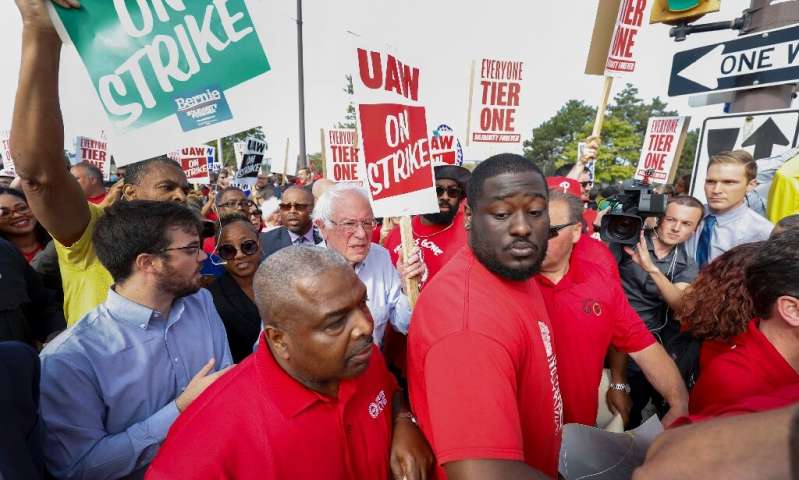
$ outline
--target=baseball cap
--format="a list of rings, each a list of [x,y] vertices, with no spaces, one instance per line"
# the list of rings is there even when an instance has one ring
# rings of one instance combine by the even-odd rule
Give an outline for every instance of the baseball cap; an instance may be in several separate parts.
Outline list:
[[[557,189],[566,194],[570,194],[577,197],[581,197],[581,184],[574,179],[561,176],[556,176],[552,177],[547,177],[547,184],[550,189]]]

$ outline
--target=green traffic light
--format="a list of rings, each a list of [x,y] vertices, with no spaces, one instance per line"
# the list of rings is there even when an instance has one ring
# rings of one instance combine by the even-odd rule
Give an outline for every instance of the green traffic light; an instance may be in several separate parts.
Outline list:
[[[689,10],[694,8],[698,6],[701,2],[701,0],[668,0],[668,10],[674,12],[680,12]]]

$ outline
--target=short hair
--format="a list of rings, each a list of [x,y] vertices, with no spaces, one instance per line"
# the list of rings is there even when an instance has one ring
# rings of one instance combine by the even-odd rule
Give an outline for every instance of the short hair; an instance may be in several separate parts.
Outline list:
[[[216,236],[217,242],[221,236],[223,229],[229,225],[240,222],[247,224],[251,228],[253,232],[258,233],[255,227],[250,220],[248,216],[240,212],[236,211],[236,212],[227,213],[222,215],[219,220],[220,228],[216,231]]]
[[[142,254],[159,254],[168,247],[171,240],[168,232],[169,228],[177,227],[185,231],[199,234],[202,229],[200,219],[189,208],[174,202],[166,202],[143,200],[134,200],[127,202],[118,202],[106,209],[104,214],[97,222],[92,239],[98,259],[109,272],[116,283],[122,282],[129,278],[133,271],[133,266],[137,257]]]
[[[475,209],[482,196],[485,182],[489,179],[502,174],[509,173],[516,173],[531,172],[540,176],[546,192],[546,181],[542,172],[532,161],[518,154],[502,153],[491,157],[482,162],[474,169],[468,183],[467,192],[467,200],[470,208]]]
[[[701,213],[699,219],[700,222],[704,217],[705,212],[704,210],[704,206],[701,201],[692,196],[688,195],[676,195],[674,196],[670,196],[667,202],[667,209],[670,204],[675,204],[698,209]]]
[[[785,295],[799,298],[799,269],[796,268],[799,263],[799,230],[786,230],[767,240],[746,269],[746,286],[753,303],[754,314],[762,318],[768,317],[778,297]]]
[[[355,183],[349,182],[339,182],[327,190],[317,201],[314,208],[312,218],[314,223],[323,222],[328,226],[330,226],[335,207],[339,200],[345,196],[354,194],[362,197],[365,201],[369,202],[369,196],[367,191],[362,187]]]
[[[564,177],[568,175],[574,167],[576,165],[573,163],[568,163],[559,167],[554,171],[552,176],[562,176]]]
[[[307,188],[303,186],[291,186],[283,192],[281,197],[284,197],[288,192],[292,191],[296,191],[301,192],[310,199],[311,205],[312,206],[314,205],[315,201],[312,191]]]
[[[583,217],[582,215],[584,208],[583,203],[581,199],[571,194],[565,193],[557,187],[549,190],[549,203],[556,202],[564,202],[568,208],[568,221],[582,226]]]
[[[283,326],[290,328],[280,314],[284,311],[290,313],[295,310],[296,302],[296,283],[302,279],[316,277],[331,269],[342,268],[351,268],[345,258],[340,254],[330,249],[314,246],[298,246],[294,245],[281,249],[264,260],[256,272],[253,283],[255,302],[264,325]]]
[[[773,235],[777,232],[799,228],[799,214],[795,214],[784,217],[776,223],[775,227],[772,234]]]
[[[102,171],[98,167],[91,163],[87,161],[81,161],[73,166],[72,168],[81,168],[85,170],[88,176],[94,178],[96,182],[102,185],[104,179]]]
[[[246,196],[242,189],[236,186],[228,186],[221,191],[217,193],[215,201],[217,206],[220,206],[222,203],[222,199],[228,192],[236,191]]]
[[[735,150],[733,151],[726,151],[718,153],[710,157],[707,168],[709,169],[712,165],[719,164],[726,164],[743,165],[745,168],[745,174],[748,181],[754,180],[757,176],[757,164],[752,155],[748,152],[744,150]]]
[[[170,166],[182,171],[182,169],[177,162],[163,155],[161,156],[152,158],[126,165],[125,178],[125,184],[139,185],[149,170],[152,165],[165,165]]]

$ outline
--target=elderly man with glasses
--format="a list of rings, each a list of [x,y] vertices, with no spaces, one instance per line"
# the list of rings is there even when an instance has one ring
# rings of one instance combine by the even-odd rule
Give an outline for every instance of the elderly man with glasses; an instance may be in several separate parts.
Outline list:
[[[388,251],[380,245],[371,243],[371,233],[376,224],[367,193],[362,187],[349,183],[338,183],[327,191],[319,200],[313,212],[313,221],[320,231],[326,243],[327,247],[343,255],[354,269],[359,279],[365,284],[368,296],[367,303],[374,321],[374,342],[380,346],[389,322],[396,331],[406,335],[410,323],[411,307],[404,291],[405,279],[417,277],[421,278],[426,272],[426,268],[421,260],[418,248],[414,249],[407,264],[400,258],[395,269]]]
[[[304,245],[313,246],[322,242],[322,237],[314,227],[311,218],[311,213],[314,208],[314,197],[308,190],[300,187],[290,187],[283,194],[279,208],[282,226],[261,234],[261,242],[264,259],[281,249],[293,245]]]

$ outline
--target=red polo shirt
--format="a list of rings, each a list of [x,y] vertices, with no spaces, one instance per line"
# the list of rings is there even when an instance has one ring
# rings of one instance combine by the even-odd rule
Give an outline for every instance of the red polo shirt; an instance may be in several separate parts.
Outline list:
[[[709,361],[707,367],[701,371],[696,384],[690,393],[689,410],[690,414],[712,415],[714,410],[737,403],[743,399],[753,396],[767,393],[787,385],[799,383],[799,375],[759,330],[760,320],[754,319],[748,325],[747,331],[733,338],[726,352],[717,355]]]
[[[412,217],[412,226],[414,241],[421,251],[428,270],[427,283],[431,280],[452,257],[467,243],[467,235],[464,225],[464,214],[461,207],[450,225],[426,225],[422,223],[419,216]],[[393,264],[396,264],[401,248],[401,237],[399,225],[389,233],[384,244],[385,248],[389,250]]]
[[[617,261],[612,253],[605,243],[595,239],[586,234],[582,234],[579,240],[573,247],[572,255],[595,263],[597,267],[602,269],[607,275],[612,276],[620,280]]]
[[[540,274],[535,277],[544,298],[553,330],[555,350],[557,355],[560,386],[564,407],[564,423],[577,423],[595,426],[598,406],[597,395],[606,354],[610,345],[623,352],[637,352],[655,343],[655,339],[639,316],[629,304],[619,281],[597,267],[589,255],[590,249],[580,252],[572,252],[569,269],[566,275],[556,284]]]
[[[408,376],[411,401],[421,428],[433,448],[439,465],[466,459],[498,459],[522,461],[552,477],[556,477],[562,427],[562,410],[554,349],[551,344],[551,330],[545,307],[534,281],[507,281],[489,272],[475,257],[469,247],[464,247],[438,274],[422,293],[414,311],[408,339]],[[439,466],[436,478],[446,479],[444,471]]]
[[[771,391],[743,399],[739,402],[733,405],[719,405],[715,408],[706,410],[704,414],[693,415],[681,417],[674,422],[669,428],[672,428],[692,423],[696,423],[718,417],[760,412],[781,408],[799,402],[799,383],[793,383]]]
[[[178,417],[148,472],[147,479],[281,479],[384,479],[390,476],[389,457],[392,435],[392,398],[396,390],[396,382],[386,368],[379,350],[375,346],[368,369],[358,377],[341,382],[337,398],[330,398],[308,389],[292,378],[277,364],[262,337],[258,351],[213,384]]]

